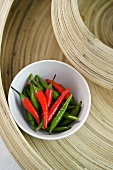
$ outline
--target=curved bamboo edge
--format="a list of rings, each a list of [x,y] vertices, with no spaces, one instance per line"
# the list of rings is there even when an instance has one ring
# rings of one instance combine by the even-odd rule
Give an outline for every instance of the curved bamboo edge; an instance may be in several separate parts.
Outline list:
[[[37,163],[39,155],[42,160],[40,162],[43,166],[43,160],[49,164],[52,169],[63,169],[61,170],[71,169],[84,170],[82,169],[103,170],[111,170],[113,166],[113,126],[112,111],[113,107],[112,102],[113,102],[112,95],[113,97],[113,92],[98,86],[94,83],[90,81],[88,81],[89,86],[91,91],[92,99],[92,105],[90,113],[87,120],[81,129],[77,132],[68,138],[57,141],[46,141],[37,139],[24,133],[21,130],[18,132],[17,124],[13,123],[12,116],[9,111],[10,110],[6,111],[7,106],[1,109],[3,112],[1,119],[3,119],[3,123],[2,126],[4,126],[3,131],[5,140],[8,144],[8,146],[14,156],[21,164],[23,169],[35,169],[40,168]],[[22,67],[32,62],[37,61],[44,59],[52,59],[61,60],[64,62],[68,63],[68,61],[60,49],[56,41],[51,24],[50,12],[51,0],[41,1],[33,0],[25,1],[21,0],[16,0],[13,7],[10,12],[6,23],[2,40],[2,48],[1,55],[2,62],[1,67],[2,65],[1,71],[3,87],[6,97],[8,91],[11,80]],[[21,15],[15,18],[19,9]],[[17,141],[13,136],[13,130],[15,138],[17,134]],[[17,28],[21,28],[19,32]],[[23,144],[25,146],[22,151]],[[36,20],[35,24],[34,24],[35,18]],[[12,137],[14,141],[10,139]],[[27,148],[29,148],[29,153],[27,149]],[[21,63],[18,65],[19,61]],[[6,61],[4,64],[4,60]],[[17,129],[14,131],[13,129]],[[16,144],[16,148],[14,147]],[[31,168],[31,164],[33,165]],[[35,151],[37,154],[36,156]]]
[[[46,169],[51,170],[51,167],[43,160],[37,154],[26,140],[23,135],[19,129],[16,125],[13,118],[12,117],[8,107],[2,84],[1,73],[1,69],[0,71],[0,91],[1,89],[0,96],[0,114],[2,118],[0,118],[0,127],[1,131],[0,132],[3,139],[7,147],[11,153],[12,155],[20,166],[27,169],[28,169],[29,166],[29,170],[33,169],[37,169],[37,167],[41,170]],[[0,29],[0,54],[1,52],[1,45],[3,32],[6,20],[11,7],[14,1],[15,0],[9,1],[11,0],[0,1],[0,22],[1,20]],[[14,126],[15,128],[15,129],[13,128]],[[10,142],[9,140],[10,137]],[[10,130],[9,128],[10,126]]]
[[[80,13],[78,7],[77,0],[76,1],[72,0],[67,1],[63,0],[62,1],[54,0],[52,2],[51,12],[52,24],[55,36],[59,45],[62,50],[64,54],[74,67],[86,77],[90,80],[104,88],[111,90],[113,90],[113,68],[112,66],[113,62],[112,57],[113,59],[113,50],[98,39],[90,32],[84,23],[80,15]],[[67,7],[68,9],[68,14],[67,11]]]

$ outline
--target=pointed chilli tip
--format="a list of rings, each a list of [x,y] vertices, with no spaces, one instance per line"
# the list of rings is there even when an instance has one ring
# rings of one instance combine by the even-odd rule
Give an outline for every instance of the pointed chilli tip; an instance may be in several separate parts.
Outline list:
[[[32,72],[29,76],[30,81],[32,81],[34,78]]]
[[[49,131],[49,135],[51,135],[51,132],[53,131]]]
[[[67,87],[69,88],[65,89],[69,91],[70,89],[70,87]]]
[[[39,125],[35,130],[35,132],[39,131],[43,126]]]
[[[37,74],[35,77],[39,80],[40,78],[41,77]]]
[[[35,132],[39,131],[44,125],[44,121],[43,118],[40,124],[35,130]]]
[[[31,73],[30,73],[29,77],[32,76],[34,75]]]

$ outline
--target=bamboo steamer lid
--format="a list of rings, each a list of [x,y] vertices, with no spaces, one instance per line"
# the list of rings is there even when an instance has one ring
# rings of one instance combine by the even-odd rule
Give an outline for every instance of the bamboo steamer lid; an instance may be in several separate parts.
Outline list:
[[[60,47],[65,55],[72,64],[74,66],[85,76],[92,81],[108,89],[113,89],[113,49],[109,47],[113,47],[113,33],[112,29],[113,21],[113,1],[111,0],[74,0],[67,0],[69,1],[61,0],[63,1],[54,0],[52,3],[52,22],[55,35]],[[81,17],[80,15],[81,12]]]
[[[89,85],[91,90],[92,100],[92,105],[90,113],[87,120],[80,130],[71,136],[67,138],[61,140],[55,141],[46,141],[37,139],[30,136],[23,132],[16,124],[9,109],[7,101],[7,96],[9,87],[12,80],[17,73],[25,66],[35,61],[46,59],[53,59],[62,61],[71,64],[67,58],[65,57],[58,44],[55,38],[51,22],[51,0],[42,1],[32,0],[27,1],[19,0],[12,1],[8,0],[2,1],[0,0],[0,18],[1,22],[0,27],[0,41],[2,41],[1,48],[1,53],[0,60],[1,58],[0,95],[0,125],[1,135],[9,150],[12,154],[22,169],[32,170],[39,169],[46,170],[56,169],[69,170],[73,169],[80,170],[86,169],[97,170],[108,170],[113,169],[113,118],[112,114],[113,110],[113,92],[96,84],[91,81],[87,79]],[[12,4],[10,12],[9,11]]]

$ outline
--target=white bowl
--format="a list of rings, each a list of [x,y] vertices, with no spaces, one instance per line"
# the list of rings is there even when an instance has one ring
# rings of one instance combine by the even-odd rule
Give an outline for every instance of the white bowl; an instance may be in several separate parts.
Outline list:
[[[89,88],[87,83],[83,76],[76,70],[72,67],[66,63],[54,60],[43,60],[41,61],[32,63],[24,68],[16,75],[11,84],[14,88],[21,92],[23,88],[28,81],[28,78],[31,72],[35,77],[36,74],[40,75],[43,79],[47,78],[52,79],[55,73],[56,75],[55,81],[56,81],[63,85],[65,88],[70,87],[70,91],[73,95],[76,102],[78,102],[82,101],[82,107],[79,116],[79,122],[72,124],[72,125],[71,129],[60,133],[54,134],[49,135],[47,132],[37,131],[39,132],[34,132],[29,126],[26,119],[24,107],[23,109],[19,96],[13,91],[11,87],[9,88],[8,99],[9,107],[12,114],[16,122],[20,128],[28,134],[34,137],[46,140],[55,140],[67,137],[67,136],[71,135],[77,131],[83,125],[87,118],[90,110],[91,102],[91,97]]]

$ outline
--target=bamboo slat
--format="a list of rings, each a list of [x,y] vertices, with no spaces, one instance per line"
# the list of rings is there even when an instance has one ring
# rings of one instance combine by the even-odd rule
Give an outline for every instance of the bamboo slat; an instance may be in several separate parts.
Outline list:
[[[67,138],[56,141],[47,141],[34,138],[28,135],[18,128],[10,112],[7,101],[8,90],[11,82],[15,75],[25,66],[35,61],[38,61],[44,59],[53,59],[62,61],[71,64],[61,50],[56,40],[53,30],[51,20],[51,0],[15,0],[11,8],[12,1],[8,0],[4,1],[0,1],[4,3],[0,9],[2,9],[2,19],[0,13],[0,20],[4,19],[0,25],[0,34],[2,42],[1,47],[1,55],[0,57],[1,61],[0,65],[1,69],[0,92],[0,124],[1,134],[9,150],[12,154],[22,169],[30,170],[33,169],[46,170],[44,169],[50,170],[52,169],[59,170],[112,170],[113,168],[113,115],[112,117],[113,109],[113,91],[109,90],[98,85],[94,83],[86,78],[87,81],[90,87],[92,98],[92,104],[90,113],[86,122],[79,131]],[[53,0],[52,3],[52,13],[53,11],[53,6],[57,1]],[[7,21],[5,22],[7,16],[6,12],[8,15]],[[7,13],[11,6],[9,14]],[[84,8],[82,16],[85,13]],[[64,3],[63,0],[58,2]],[[85,23],[90,25],[90,22]],[[71,2],[69,0],[65,2]],[[56,12],[58,10],[56,7]],[[8,1],[9,5],[7,6]]]
[[[113,89],[113,48],[112,50],[113,44],[113,31],[112,27],[113,23],[113,0],[76,0],[69,0],[65,1],[65,0],[60,1],[56,0],[52,0],[52,8],[51,13],[52,19],[52,23],[55,35],[60,47],[65,55],[71,63],[74,66],[87,78],[101,86],[111,90]]]

